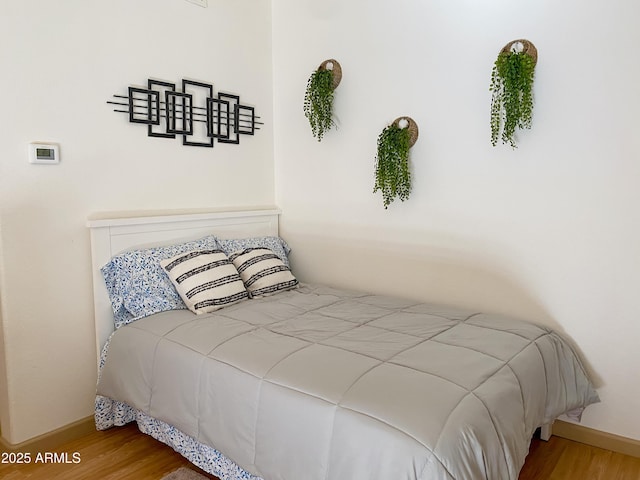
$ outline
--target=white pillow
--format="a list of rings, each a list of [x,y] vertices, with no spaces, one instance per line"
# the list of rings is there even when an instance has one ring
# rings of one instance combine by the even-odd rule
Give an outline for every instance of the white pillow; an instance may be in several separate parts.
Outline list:
[[[219,250],[200,250],[183,253],[160,262],[162,267],[170,278],[187,307],[196,314],[207,313],[248,298],[248,293],[235,267],[229,260],[225,253]]]
[[[272,250],[265,248],[249,248],[232,254],[229,259],[237,269],[244,284],[251,296],[269,295],[280,291],[292,289],[298,287],[298,280],[294,277],[289,268]]]

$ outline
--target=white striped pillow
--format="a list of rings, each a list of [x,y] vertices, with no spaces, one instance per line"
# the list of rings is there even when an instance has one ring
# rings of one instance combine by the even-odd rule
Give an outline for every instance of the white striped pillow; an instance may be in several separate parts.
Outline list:
[[[187,252],[162,261],[160,263],[188,308],[197,314],[210,312],[248,298],[248,293],[235,267],[229,260],[225,253],[219,250],[203,250]]]
[[[246,288],[252,297],[256,296],[273,294],[280,291],[292,289],[298,287],[298,280],[294,277],[289,268],[272,250],[265,248],[250,248],[231,254],[229,259],[237,269],[243,281]]]

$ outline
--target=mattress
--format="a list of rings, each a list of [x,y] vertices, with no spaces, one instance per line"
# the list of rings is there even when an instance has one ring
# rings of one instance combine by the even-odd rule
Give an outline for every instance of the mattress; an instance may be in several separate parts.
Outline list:
[[[196,315],[186,310],[162,312],[121,327],[112,336],[105,353],[97,390],[100,399],[112,400],[113,412],[100,408],[100,424],[106,426],[122,405],[172,428],[206,448],[212,448],[248,475],[268,480],[331,479],[371,480],[406,479],[517,479],[535,429],[566,412],[577,412],[599,399],[571,345],[550,329],[511,318],[314,285],[302,285],[299,289],[244,301],[210,314]]]

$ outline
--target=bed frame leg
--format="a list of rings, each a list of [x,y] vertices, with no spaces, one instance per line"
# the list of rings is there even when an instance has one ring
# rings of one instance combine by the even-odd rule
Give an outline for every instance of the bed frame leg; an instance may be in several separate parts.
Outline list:
[[[553,422],[550,422],[550,423],[542,425],[540,428],[540,436],[541,440],[545,441],[549,441],[549,440],[552,435],[552,428]]]

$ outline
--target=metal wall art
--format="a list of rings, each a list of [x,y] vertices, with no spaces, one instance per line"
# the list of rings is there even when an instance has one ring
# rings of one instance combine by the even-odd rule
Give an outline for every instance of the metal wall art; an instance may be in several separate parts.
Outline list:
[[[108,100],[108,104],[117,105],[115,112],[128,113],[130,122],[135,123],[146,124],[148,137],[174,138],[178,135],[182,136],[183,145],[213,148],[215,139],[221,143],[240,144],[240,135],[253,135],[263,124],[255,114],[254,107],[241,104],[239,96],[221,92],[214,96],[213,85],[184,79],[182,81],[181,90],[176,89],[176,84],[157,80],[148,79],[147,88],[128,86],[128,95],[112,95],[117,100]]]

